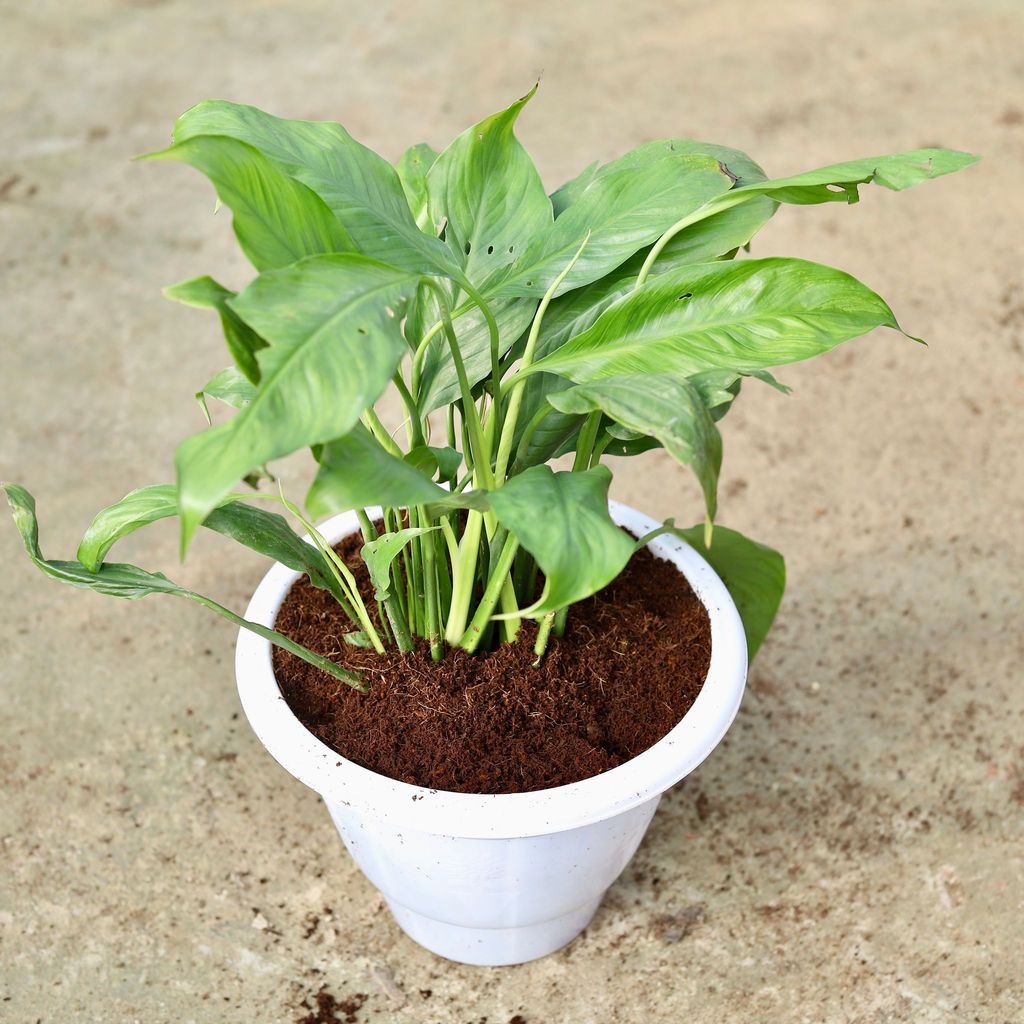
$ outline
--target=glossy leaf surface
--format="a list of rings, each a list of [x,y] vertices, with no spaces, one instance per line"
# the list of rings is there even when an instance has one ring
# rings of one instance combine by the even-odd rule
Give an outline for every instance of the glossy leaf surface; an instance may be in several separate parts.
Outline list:
[[[621,572],[633,552],[633,542],[612,520],[608,511],[608,489],[612,474],[605,466],[598,466],[582,472],[554,472],[546,465],[533,467],[506,481],[504,485],[487,496],[499,520],[536,559],[546,578],[544,590],[538,602],[525,612],[531,616],[539,616],[578,601],[601,589]]]

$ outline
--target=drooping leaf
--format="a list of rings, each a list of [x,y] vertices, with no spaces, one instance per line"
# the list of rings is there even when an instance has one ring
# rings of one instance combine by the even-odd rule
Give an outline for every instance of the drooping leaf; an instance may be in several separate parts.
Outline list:
[[[783,556],[777,551],[747,538],[739,532],[719,525],[715,527],[711,547],[705,547],[703,525],[673,531],[685,540],[705,558],[723,581],[738,609],[746,633],[748,661],[752,661],[768,632],[779,608],[785,587],[786,573]]]
[[[226,288],[207,275],[166,287],[163,292],[167,298],[193,307],[215,309],[219,315],[229,352],[237,367],[248,381],[256,384],[259,379],[259,368],[254,354],[260,349],[266,347],[266,342],[236,315],[226,302],[237,294]],[[209,386],[203,391],[209,394]]]
[[[201,524],[295,570],[305,572],[315,586],[338,594],[337,582],[319,551],[294,532],[282,516],[244,503],[240,495],[229,495]],[[177,490],[173,484],[147,486],[133,491],[120,500],[97,513],[80,542],[77,553],[78,561],[90,572],[98,571],[109,550],[118,540],[147,525],[178,514]]]
[[[260,276],[230,303],[233,309],[270,344],[257,354],[261,370],[261,382],[255,398],[229,422],[189,438],[180,445],[176,457],[183,551],[197,526],[236,481],[257,466],[307,445],[324,443],[347,433],[387,386],[405,349],[394,308],[414,289],[417,277],[354,254],[319,256]]]
[[[347,434],[324,445],[320,455],[320,469],[306,497],[306,507],[314,517],[321,518],[350,509],[380,504],[386,507],[409,507],[419,505],[486,508],[483,496],[476,492],[455,494],[441,487],[413,464],[388,452],[361,423]]]
[[[546,578],[544,590],[538,602],[525,611],[528,616],[539,616],[578,601],[601,589],[621,572],[633,552],[633,545],[628,536],[615,525],[608,512],[608,490],[612,473],[601,465],[579,472],[553,472],[547,465],[538,465],[508,479],[505,484],[489,494],[488,499],[498,519],[536,559]]]
[[[849,275],[835,269],[800,260],[773,258],[688,266],[655,277],[608,308],[591,328],[525,370],[529,373],[547,370],[580,382],[622,374],[667,372],[685,377],[717,367],[745,374],[811,357],[882,325],[899,330],[894,314],[879,296]]]
[[[550,396],[551,403],[561,412],[583,414],[599,409],[618,423],[636,433],[636,437],[653,436],[680,462],[692,467],[702,487],[709,517],[713,518],[716,511],[717,485],[722,456],[721,437],[697,388],[684,379],[663,374],[650,373],[608,377]]]
[[[88,589],[104,595],[134,600],[156,593],[162,593],[185,598],[201,604],[237,625],[253,632],[336,678],[361,690],[368,689],[361,677],[344,669],[325,658],[295,643],[281,634],[260,624],[246,620],[209,598],[179,586],[161,573],[147,571],[133,565],[122,563],[104,563],[94,572],[78,561],[45,560],[38,543],[38,527],[34,498],[21,486],[7,483],[0,486],[5,492],[29,558],[47,576],[80,589]]]
[[[428,194],[426,177],[438,154],[433,148],[423,142],[408,148],[403,154],[398,163],[396,169],[412,213],[418,227],[422,229],[428,224]]]
[[[751,195],[766,195],[778,202],[807,205],[838,201],[855,203],[859,197],[858,188],[861,184],[874,183],[895,191],[901,191],[925,181],[958,171],[976,162],[978,158],[968,153],[936,148],[926,148],[892,155],[864,158],[831,165],[788,177],[757,182],[744,183],[730,195],[730,200]]]
[[[479,290],[503,272],[530,240],[553,221],[552,207],[532,160],[513,132],[516,119],[536,89],[502,111],[487,118],[458,136],[435,160],[427,176],[430,222],[435,231],[443,228],[445,242],[460,263],[467,277]]]
[[[545,230],[537,232],[497,281],[492,282],[488,291],[500,295],[543,296],[589,232],[588,243],[558,289],[561,294],[601,278],[657,239],[678,220],[728,190],[734,182],[715,159],[705,156],[669,156],[633,167],[615,163],[600,169],[574,202]]]
[[[237,140],[221,136],[198,136],[181,142],[163,151],[147,155],[147,160],[170,159],[189,164],[202,172],[211,180],[221,201],[232,210],[234,230],[243,251],[257,269],[262,270],[285,266],[310,255],[349,251],[355,248],[352,237],[323,201],[310,189],[284,172],[255,148]]]
[[[412,540],[434,530],[439,527],[409,528],[383,534],[374,540],[366,543],[361,550],[361,556],[368,569],[371,581],[375,589],[375,600],[385,601],[389,595],[391,579],[390,567],[393,560]]]
[[[232,365],[213,376],[195,395],[206,417],[208,423],[212,423],[206,401],[207,398],[215,398],[236,409],[241,409],[248,405],[256,395],[256,389],[252,382],[238,369]]]
[[[339,123],[279,119],[254,107],[221,101],[203,101],[185,112],[177,121],[173,135],[176,142],[204,136],[228,136],[255,147],[291,177],[316,193],[344,226],[362,253],[417,274],[457,268],[442,242],[417,228],[397,173],[385,159],[353,139]]]

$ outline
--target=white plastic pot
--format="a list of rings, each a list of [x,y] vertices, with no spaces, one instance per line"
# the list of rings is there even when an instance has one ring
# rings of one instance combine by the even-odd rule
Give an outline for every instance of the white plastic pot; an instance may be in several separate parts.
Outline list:
[[[676,564],[710,613],[713,651],[706,681],[691,709],[673,730],[651,748],[617,768],[575,784],[524,794],[476,795],[430,790],[393,780],[344,759],[311,734],[292,713],[276,686],[269,642],[243,629],[237,644],[236,671],[241,702],[252,727],[274,758],[289,772],[321,795],[350,853],[386,899],[399,925],[415,942],[448,959],[476,965],[510,965],[541,957],[567,944],[587,926],[606,890],[632,858],[658,805],[661,794],[700,764],[721,740],[739,708],[746,677],[746,647],[741,621],[727,590],[712,569],[693,549],[674,537],[663,536],[650,543],[651,552]],[[299,574],[276,563],[256,590],[247,612],[248,618],[271,627],[286,593]],[[614,502],[610,508],[615,521],[640,536],[658,526],[655,520]],[[357,529],[355,514],[347,513],[329,520],[321,530],[333,543]]]

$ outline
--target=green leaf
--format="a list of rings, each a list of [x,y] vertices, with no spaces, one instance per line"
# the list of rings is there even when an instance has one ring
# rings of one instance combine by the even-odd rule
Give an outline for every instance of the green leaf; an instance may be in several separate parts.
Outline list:
[[[201,524],[295,570],[306,573],[314,585],[338,594],[338,586],[320,552],[294,532],[283,517],[243,503],[240,495],[229,495]],[[177,489],[172,484],[149,485],[133,491],[120,500],[97,513],[79,544],[77,559],[88,570],[96,573],[111,548],[118,540],[149,524],[178,514]]]
[[[894,191],[901,191],[925,181],[958,171],[976,162],[978,158],[968,153],[936,148],[927,148],[890,155],[865,158],[831,165],[788,177],[744,184],[729,195],[731,200],[750,195],[767,195],[778,202],[806,205],[837,201],[855,203],[859,197],[858,186],[872,182]]]
[[[389,595],[391,581],[390,566],[395,557],[415,538],[431,532],[439,527],[411,528],[383,534],[376,539],[365,544],[361,550],[361,556],[369,571],[370,578],[375,590],[374,598],[378,601],[385,601]]]
[[[717,485],[722,456],[722,440],[698,389],[686,380],[663,374],[650,373],[609,377],[550,396],[550,400],[556,409],[566,413],[584,414],[598,409],[638,436],[653,436],[680,462],[692,467],[702,487],[709,517],[713,519],[716,511]]]
[[[748,661],[752,662],[770,628],[780,604],[785,587],[786,575],[784,558],[779,552],[747,538],[737,531],[721,526],[715,526],[711,548],[704,546],[704,526],[673,530],[703,556],[722,580],[737,606],[746,634]]]
[[[418,227],[424,228],[429,220],[428,203],[427,174],[438,156],[437,152],[427,144],[421,143],[407,149],[396,165],[396,169],[412,213]]]
[[[368,689],[361,677],[344,669],[325,658],[295,643],[281,634],[260,624],[246,620],[209,598],[178,586],[161,573],[149,572],[133,565],[122,563],[104,563],[96,572],[77,562],[44,559],[39,546],[35,501],[28,491],[17,484],[0,485],[5,492],[27,553],[35,565],[47,576],[80,589],[88,589],[104,595],[134,600],[156,593],[164,593],[192,600],[214,611],[234,624],[253,632],[336,678],[361,690]]]
[[[772,215],[778,205],[765,197],[758,197],[690,226],[674,236],[653,265],[652,276],[690,264],[711,261],[746,244]],[[604,310],[631,292],[649,249],[645,249],[598,281],[555,298],[547,310],[536,346],[535,359],[539,360],[593,325]],[[583,421],[579,417],[549,416],[531,440],[529,464],[546,461],[555,456]],[[523,429],[548,396],[569,386],[565,380],[553,374],[537,373],[526,379],[516,441],[517,446]]]
[[[487,118],[461,134],[437,157],[427,176],[430,223],[435,231],[444,230],[445,242],[478,290],[506,269],[530,240],[553,222],[552,208],[532,159],[514,135],[514,125],[519,114],[534,93],[536,88],[501,112]]]
[[[608,490],[612,473],[604,466],[597,466],[582,472],[554,472],[546,465],[532,467],[506,481],[504,485],[487,496],[498,519],[536,559],[546,578],[544,590],[538,602],[523,614],[538,617],[582,599],[601,589],[622,571],[633,551],[633,542],[612,520],[608,511]]]
[[[348,434],[325,445],[320,454],[320,469],[306,497],[306,506],[314,517],[321,518],[354,508],[376,505],[399,508],[421,505],[486,508],[483,496],[476,492],[454,494],[442,488],[412,464],[388,452],[361,423]]]
[[[267,342],[241,320],[228,304],[228,300],[234,297],[236,293],[226,288],[207,275],[166,287],[162,293],[169,299],[198,308],[212,308],[218,312],[228,349],[236,365],[247,380],[258,384],[259,368],[254,354],[266,346]],[[209,385],[202,390],[209,394]]]
[[[176,458],[183,550],[199,524],[235,482],[254,468],[304,446],[324,443],[347,433],[386,388],[405,350],[395,309],[414,289],[418,278],[354,254],[318,256],[260,276],[230,303],[233,309],[270,344],[257,354],[262,378],[255,398],[232,420],[188,439],[179,446]]]
[[[252,146],[227,137],[200,136],[189,139],[160,152],[147,155],[146,160],[170,159],[189,164],[202,172],[211,180],[221,201],[232,210],[234,230],[243,251],[258,270],[285,266],[309,255],[348,251],[355,248],[353,239],[323,201],[309,188],[290,177]]]
[[[795,259],[774,258],[687,266],[655,277],[607,309],[591,328],[531,366],[525,372],[551,371],[579,382],[623,374],[665,372],[685,376],[716,368],[748,373],[806,359],[881,325],[900,329],[891,310],[879,296],[845,272]]]
[[[633,166],[618,161],[600,169],[575,201],[547,229],[534,235],[515,261],[489,289],[492,294],[543,297],[589,231],[587,245],[558,289],[561,294],[599,279],[658,238],[681,217],[696,210],[731,187],[733,180],[714,158],[701,156],[666,156],[656,161]]]
[[[595,160],[577,175],[558,188],[555,192],[551,193],[550,198],[554,214],[556,218],[567,209],[591,182],[599,166],[599,161]]]
[[[206,402],[207,397],[215,398],[236,409],[241,409],[248,405],[256,395],[256,387],[240,370],[232,366],[221,371],[212,377],[195,396],[204,413],[209,424],[211,420]]]
[[[385,159],[353,139],[339,123],[281,119],[253,107],[221,101],[203,101],[185,112],[177,121],[174,132],[175,142],[203,136],[228,136],[255,147],[289,176],[315,192],[344,226],[362,253],[411,272],[422,273],[458,268],[442,242],[418,230],[397,173]]]
[[[412,449],[404,455],[403,460],[418,471],[432,479],[436,473],[441,481],[451,481],[455,479],[463,461],[461,453],[452,447],[440,447],[421,445]]]

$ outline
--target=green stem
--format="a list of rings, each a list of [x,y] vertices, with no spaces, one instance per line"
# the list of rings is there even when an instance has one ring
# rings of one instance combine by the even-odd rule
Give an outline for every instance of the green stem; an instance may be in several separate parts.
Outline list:
[[[697,222],[724,210],[740,204],[753,196],[744,194],[741,189],[718,197],[681,219],[673,225],[658,239],[645,260],[638,275],[634,290],[642,286],[649,275],[653,266],[666,246],[679,232]]]
[[[401,459],[403,454],[401,449],[381,422],[372,407],[368,407],[363,413],[364,423],[382,446],[391,454]]]
[[[435,560],[435,539],[432,534],[423,534],[418,539],[422,549],[421,553],[425,588],[426,612],[426,634],[430,645],[432,661],[438,662],[443,658],[443,647],[440,630],[439,602],[437,576]],[[421,514],[420,518],[422,526],[425,519]]]
[[[465,527],[459,549],[458,558],[453,567],[453,593],[445,636],[446,642],[451,646],[457,645],[465,632],[469,616],[469,610],[475,582],[477,558],[483,523],[483,515],[472,509],[468,514]]]
[[[473,453],[473,462],[478,485],[488,490],[493,490],[495,478],[491,468],[490,451],[486,444],[479,414],[472,397],[472,392],[445,298],[440,288],[434,285],[442,312],[444,329],[449,345],[459,384],[463,407],[463,415],[468,421],[469,432]]]
[[[393,381],[401,397],[406,413],[409,424],[409,441],[411,446],[418,446],[425,443],[422,426],[417,405],[400,371],[393,376]]]
[[[458,644],[469,653],[473,653],[478,646],[504,587],[518,547],[518,542],[513,535],[508,535],[505,541],[473,618]]]
[[[516,424],[523,399],[525,379],[519,376],[511,390],[505,418],[500,436],[495,464],[495,477],[500,480],[505,479],[515,433]],[[531,326],[518,374],[530,366],[533,360],[541,325],[545,314],[557,290],[577,261],[587,243],[590,235],[589,230],[581,245],[572,259],[547,290],[539,305]],[[501,386],[494,397],[496,402],[500,400]]]
[[[600,426],[602,413],[599,409],[588,414],[577,438],[577,447],[572,468],[573,473],[589,468],[591,456]]]
[[[551,630],[554,613],[547,613],[541,622],[535,644],[534,648],[534,652],[537,656],[537,660],[533,663],[533,667],[538,667],[547,649]]]

